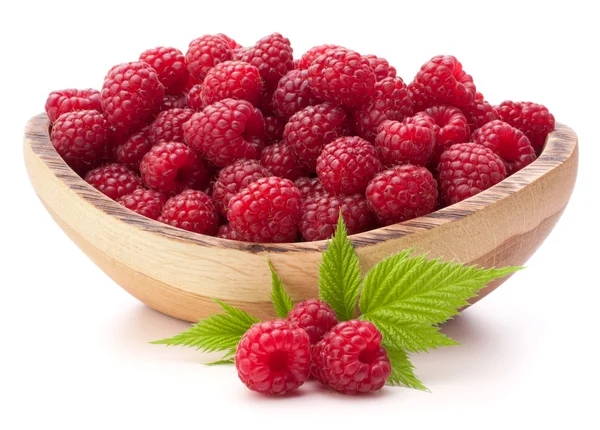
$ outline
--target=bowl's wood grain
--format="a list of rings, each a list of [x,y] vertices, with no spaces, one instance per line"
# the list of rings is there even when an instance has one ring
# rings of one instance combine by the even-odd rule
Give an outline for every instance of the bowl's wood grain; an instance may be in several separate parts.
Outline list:
[[[274,313],[270,303],[270,277],[265,258],[270,257],[294,301],[316,296],[318,265],[326,242],[283,244],[248,244],[190,233],[148,219],[126,209],[94,189],[73,172],[54,150],[49,140],[49,121],[44,113],[29,120],[25,130],[24,155],[30,179],[39,197],[53,218],[77,245],[104,271],[131,294],[154,309],[180,319],[193,321],[219,310],[211,298],[219,298],[248,311],[258,317],[272,317]],[[426,216],[395,225],[352,236],[361,264],[361,270],[366,271],[381,259],[405,248],[414,247],[417,252],[429,252],[432,257],[440,257],[485,266],[522,265],[543,242],[561,215],[570,197],[576,178],[578,159],[577,138],[572,129],[558,124],[557,129],[549,136],[543,153],[535,162],[493,187],[469,199]],[[500,280],[487,286],[477,299],[487,295],[504,281]]]

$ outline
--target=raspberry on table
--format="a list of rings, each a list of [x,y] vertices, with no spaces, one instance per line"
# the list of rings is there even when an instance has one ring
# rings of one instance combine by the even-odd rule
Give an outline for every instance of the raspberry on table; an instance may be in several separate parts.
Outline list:
[[[372,177],[382,170],[382,165],[377,156],[377,151],[375,147],[365,140],[357,136],[341,137],[326,145],[317,160],[316,171],[321,182],[326,190],[334,194],[346,194],[363,193]]]
[[[326,144],[344,135],[348,134],[348,130],[345,111],[341,108],[329,103],[323,103],[317,105],[309,106],[292,115],[289,120],[284,129],[284,142],[292,147],[296,154],[300,163],[310,171],[315,171],[317,158]]]
[[[303,302],[296,304],[292,310],[287,314],[287,320],[291,323],[306,331],[309,337],[311,346],[319,341],[339,322],[335,313],[327,303],[323,301],[315,299],[310,299]]]
[[[442,199],[448,206],[473,196],[503,180],[506,176],[506,170],[503,160],[490,149],[476,143],[463,143],[453,145],[442,153],[438,169],[438,180]]]
[[[375,90],[376,77],[368,60],[355,51],[342,49],[328,51],[323,55],[314,60],[308,70],[308,81],[313,94],[319,99],[336,104],[340,104],[347,108],[354,108],[367,101],[373,94]]]
[[[347,49],[341,46],[333,44],[326,44],[313,47],[304,53],[298,61],[298,63],[295,68],[299,70],[304,70],[309,68],[315,59],[326,53],[326,52],[330,50],[343,49]]]
[[[502,121],[497,120],[488,123],[473,133],[472,138],[474,142],[490,149],[500,156],[503,159],[508,175],[512,174],[536,160],[536,156],[535,151],[529,140],[522,131]]]
[[[505,101],[495,108],[499,118],[498,118],[523,132],[528,138],[536,153],[540,153],[545,143],[547,135],[555,129],[555,121],[554,117],[544,105],[528,102],[521,102]]]
[[[222,33],[219,33],[215,35],[225,40],[230,48],[233,50],[236,49],[243,47],[233,39],[226,35]]]
[[[219,219],[217,211],[210,197],[201,191],[188,189],[175,196],[171,197],[165,204],[158,221],[181,229],[201,234],[214,236],[217,232],[219,223]]]
[[[272,107],[275,114],[278,118],[286,119],[290,117],[295,113],[308,106],[314,103],[315,99],[309,86],[308,81],[308,72],[305,70],[291,70],[280,79],[273,94],[272,103]]]
[[[429,115],[434,121],[435,144],[427,164],[435,169],[439,162],[439,157],[444,150],[453,144],[458,143],[463,143],[469,141],[470,129],[467,119],[460,109],[451,106],[443,105],[438,105],[428,108],[423,112]]]
[[[215,103],[196,113],[184,125],[185,142],[203,154],[205,158],[211,161],[219,167],[225,167],[240,158],[253,159],[258,158],[263,147],[264,143],[265,124],[261,112],[250,103],[244,100],[225,99]]]
[[[413,104],[418,108],[423,109],[438,104],[445,104],[460,107],[471,105],[475,101],[476,89],[472,77],[464,72],[462,65],[454,56],[446,55],[440,55],[434,57],[423,65],[412,82],[408,86],[409,94]]]
[[[221,169],[213,185],[212,198],[218,210],[225,216],[227,215],[229,200],[239,192],[245,188],[251,183],[261,178],[272,176],[270,170],[264,167],[256,160],[247,160],[241,159],[222,169]]]
[[[246,241],[261,243],[276,243],[295,242],[297,235],[297,227],[302,211],[302,198],[300,192],[290,180],[277,177],[264,177],[254,182],[230,199],[227,217],[231,226],[240,237]]]
[[[94,89],[64,89],[66,90],[52,91],[46,101],[45,110],[51,123],[54,123],[57,118],[62,114],[75,111],[86,110],[95,110],[102,113],[101,97],[99,91]]]
[[[127,132],[143,126],[159,109],[164,97],[164,88],[155,70],[145,62],[131,62],[115,66],[110,70],[105,78],[101,93],[102,107],[108,122],[118,131]]]
[[[246,100],[256,106],[259,102],[263,84],[258,68],[250,64],[240,61],[225,61],[217,65],[208,71],[202,85],[202,101],[205,106],[212,104],[220,100],[231,98],[235,99]]]
[[[313,351],[313,359],[314,373],[320,376],[320,380],[339,392],[350,394],[364,393],[378,390],[383,387],[391,373],[391,365],[385,348],[381,345],[382,335],[374,324],[368,321],[351,320],[337,324],[317,345]]]
[[[79,110],[81,111],[67,112],[59,115],[52,126],[51,133],[51,142],[56,151],[73,170],[81,175],[91,168],[103,154],[109,140],[109,128],[103,115],[95,110]]]
[[[369,209],[366,199],[363,194],[344,195],[336,195],[323,191],[310,193],[304,198],[302,215],[299,225],[299,230],[303,238],[307,241],[325,240],[330,238],[335,233],[340,211],[340,209],[349,235],[360,233],[369,230],[374,224],[373,215]]]
[[[150,126],[147,126],[130,135],[124,142],[116,145],[113,151],[114,153],[115,161],[126,165],[135,171],[139,170],[139,165],[143,157],[153,146],[149,136]]]
[[[249,63],[258,68],[261,76],[265,82],[265,86],[274,87],[282,76],[294,68],[293,59],[293,50],[289,40],[278,33],[274,33],[260,39],[253,47],[247,48],[242,58],[242,61]]]
[[[219,225],[218,231],[216,236],[220,238],[225,239],[237,241],[241,241],[241,240],[234,230],[233,230],[229,224],[224,224],[220,226]]]
[[[202,188],[205,184],[207,173],[203,165],[201,158],[196,156],[193,150],[181,142],[163,142],[152,147],[150,151],[144,155],[140,164],[140,171],[142,179],[145,185],[152,189],[165,193],[177,193],[187,188]]]
[[[115,200],[127,194],[131,193],[135,190],[143,186],[137,174],[126,166],[119,163],[112,163],[89,171],[85,176],[84,180],[111,199]]]
[[[274,176],[289,179],[293,181],[302,176],[306,175],[306,171],[298,162],[295,154],[291,147],[282,143],[278,143],[273,145],[265,147],[262,152],[260,161],[261,165],[268,169]]]
[[[305,199],[312,195],[320,193],[324,193],[325,191],[318,177],[311,178],[307,177],[301,177],[294,181],[294,184],[301,193],[303,199]]]
[[[197,84],[192,87],[187,94],[186,99],[186,103],[188,107],[197,110],[195,111],[200,111],[206,107],[203,101],[202,96],[203,87],[202,84]]]
[[[156,191],[139,188],[131,193],[124,195],[117,199],[117,202],[127,208],[143,216],[155,220],[161,215],[162,209],[166,201],[166,197],[161,193]]]
[[[185,57],[180,50],[172,47],[157,47],[143,52],[139,57],[139,61],[147,63],[155,70],[158,75],[159,80],[164,86],[165,93],[170,94],[176,94],[182,92],[186,86],[188,78],[188,72]]]
[[[232,59],[232,50],[229,45],[228,41],[217,35],[204,35],[190,42],[185,58],[188,70],[191,76],[200,82],[202,82],[209,70],[219,63]]]
[[[286,123],[278,118],[273,116],[264,116],[265,126],[265,145],[271,145],[282,141],[284,128]]]
[[[172,109],[160,112],[149,127],[149,138],[153,145],[160,144],[158,143],[173,141],[180,142],[184,142],[183,124],[188,121],[195,112],[193,109],[185,108],[187,109]]]
[[[305,330],[285,320],[276,320],[265,322],[256,323],[244,334],[237,347],[235,357],[235,363],[239,378],[250,390],[271,395],[282,395],[298,388],[310,377],[311,353],[311,347],[309,337]]]
[[[160,106],[159,111],[163,111],[176,108],[182,109],[187,107],[187,93],[183,92],[182,93],[170,94],[166,94]]]
[[[378,133],[375,139],[375,145],[377,148],[379,157],[384,165],[394,165],[406,163],[422,166],[424,166],[432,153],[435,141],[434,124],[433,119],[426,114],[420,113],[414,116],[406,118],[402,122],[394,121],[385,121],[380,124],[378,128]]]
[[[389,225],[426,215],[434,211],[438,197],[438,190],[437,183],[432,174],[426,168],[409,164],[404,164],[384,171],[376,175],[370,182],[366,190],[366,196],[369,207],[374,213],[379,223],[383,225]]]
[[[397,73],[395,68],[389,64],[387,60],[383,58],[379,57],[375,55],[367,55],[363,56],[368,60],[377,80],[375,81],[380,81],[386,78],[395,78]]]
[[[460,108],[467,119],[471,132],[481,127],[488,122],[499,119],[499,118],[495,109],[491,104],[484,100],[483,95],[477,91],[475,101],[471,104]]]

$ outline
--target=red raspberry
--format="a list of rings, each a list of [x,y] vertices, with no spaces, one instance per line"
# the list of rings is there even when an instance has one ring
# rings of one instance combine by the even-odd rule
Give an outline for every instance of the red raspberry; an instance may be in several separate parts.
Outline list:
[[[91,168],[102,155],[109,140],[109,128],[102,114],[95,110],[80,110],[82,111],[68,112],[60,115],[56,120],[52,126],[51,133],[51,141],[56,151],[73,170],[80,174]]]
[[[426,109],[424,112],[432,118],[435,123],[434,127],[435,139],[434,149],[429,158],[428,165],[437,168],[441,154],[444,150],[453,144],[458,143],[463,143],[469,141],[470,129],[466,118],[459,108],[443,105],[439,105]]]
[[[293,51],[289,39],[285,38],[279,33],[274,33],[261,39],[252,47],[247,49],[243,56],[242,61],[249,63],[258,68],[261,76],[265,82],[266,86],[274,87],[282,76],[294,68],[293,59]]]
[[[139,56],[139,61],[147,63],[155,70],[158,75],[159,80],[164,86],[165,93],[170,94],[177,94],[184,90],[188,79],[188,71],[183,53],[178,49],[171,47],[157,47],[157,48],[146,50]]]
[[[202,84],[202,100],[205,105],[209,105],[221,100],[228,98],[246,100],[256,106],[259,102],[263,84],[257,67],[241,61],[226,61],[216,65],[216,66],[209,70]]]
[[[158,221],[185,230],[197,233],[214,236],[217,233],[219,220],[218,214],[213,202],[208,195],[200,191],[194,190],[186,190],[181,193],[169,199],[164,206]]]
[[[302,208],[302,198],[300,192],[290,180],[276,177],[265,177],[257,180],[230,199],[227,217],[232,227],[241,238],[250,242],[275,243],[294,242],[297,234],[297,226],[301,216]]]
[[[476,99],[472,104],[460,108],[467,119],[471,132],[491,121],[499,119],[496,110],[488,102],[483,99],[483,95],[477,91],[476,95]]]
[[[282,395],[301,386],[310,377],[311,348],[308,334],[302,329],[284,319],[266,322],[256,323],[246,332],[238,344],[235,356],[235,363],[239,378],[250,390],[271,395]]]
[[[242,61],[243,58],[249,48],[244,47],[241,47],[233,49],[232,60],[237,61]]]
[[[318,177],[313,178],[305,177],[299,177],[294,183],[301,193],[303,200],[314,194],[324,193],[325,191]]]
[[[332,44],[325,44],[323,45],[315,46],[304,53],[297,63],[296,69],[302,70],[307,69],[310,67],[314,60],[324,54],[330,50],[347,49],[341,46]]]
[[[159,113],[154,121],[149,127],[149,137],[153,145],[170,141],[183,142],[184,139],[183,124],[188,121],[195,112],[193,109],[170,109]]]
[[[219,228],[216,236],[223,239],[226,239],[238,241],[242,240],[239,237],[231,227],[228,223],[223,225],[219,226]]]
[[[314,98],[308,84],[307,71],[303,70],[291,70],[286,75],[281,78],[273,95],[272,104],[273,110],[276,116],[280,118],[286,119],[302,109],[314,103]]]
[[[139,214],[154,220],[157,220],[161,213],[166,200],[165,196],[161,193],[156,191],[139,188],[130,193],[123,196],[118,199],[117,202],[129,209]]]
[[[313,93],[317,98],[349,108],[353,108],[365,102],[374,94],[376,78],[368,60],[355,51],[343,49],[329,50],[323,55],[314,60],[308,71],[308,82]]]
[[[413,81],[408,87],[410,96],[413,103],[416,107],[421,109],[438,104],[446,104],[459,107],[468,106],[474,102],[476,93],[476,89],[472,77],[464,72],[462,68],[462,64],[453,56],[445,55],[440,55],[434,57],[429,61],[423,65]]]
[[[375,139],[375,145],[378,150],[379,157],[384,165],[394,165],[407,163],[424,166],[432,152],[435,141],[435,134],[433,130],[434,125],[433,120],[428,115],[422,114],[418,114],[413,117],[410,117],[401,122],[395,121],[385,121],[380,124],[378,128],[378,133]]]
[[[491,150],[476,143],[464,143],[453,145],[442,153],[438,170],[438,178],[442,200],[449,205],[453,204],[475,195],[503,180],[506,176],[506,170],[502,159]]]
[[[186,104],[191,108],[197,110],[195,111],[200,111],[206,107],[202,99],[202,92],[203,88],[202,84],[197,84],[192,87],[187,94],[186,100]]]
[[[292,147],[298,157],[300,163],[311,171],[315,170],[317,158],[326,144],[347,133],[346,114],[342,108],[336,107],[332,104],[328,103],[325,103],[307,107],[294,114],[289,120],[284,129],[284,142]]]
[[[114,148],[115,160],[120,163],[128,165],[131,168],[135,170],[139,170],[139,165],[143,157],[152,147],[152,142],[150,141],[149,132],[150,126],[148,126],[130,135],[126,141],[118,145]]]
[[[536,159],[535,151],[528,138],[518,129],[502,121],[497,120],[488,123],[474,132],[472,138],[474,142],[490,149],[503,158],[508,175],[510,175],[521,169],[532,162]]]
[[[273,98],[274,92],[276,88],[276,85],[272,86],[264,86],[259,103],[257,107],[260,109],[263,114],[269,116],[275,116],[273,109]]]
[[[245,188],[251,183],[261,178],[271,176],[271,172],[260,164],[257,160],[248,160],[240,159],[220,171],[213,186],[212,197],[218,210],[225,216],[227,216],[228,205],[231,198]]]
[[[287,318],[289,322],[305,330],[309,337],[311,346],[315,344],[323,338],[334,326],[338,324],[338,320],[336,314],[326,302],[315,299],[310,299],[303,302],[296,304],[292,310],[288,313]]]
[[[265,145],[271,145],[283,141],[283,131],[286,123],[273,116],[264,116],[265,126]]]
[[[298,163],[294,152],[291,147],[282,143],[278,143],[264,148],[261,155],[260,163],[271,172],[275,176],[289,179],[293,181],[306,174],[306,170]]]
[[[132,192],[137,189],[142,187],[142,183],[136,173],[123,164],[113,163],[100,167],[96,168],[88,172],[85,176],[84,180],[110,198],[114,200]]]
[[[555,129],[555,121],[554,117],[545,106],[530,102],[519,102],[505,101],[495,108],[501,120],[520,130],[527,136],[536,152],[540,153],[545,143],[547,135]]]
[[[352,128],[357,134],[372,143],[374,143],[378,127],[383,121],[388,120],[401,121],[407,116],[411,115],[413,111],[412,104],[408,95],[407,87],[400,77],[394,78],[385,78],[375,84],[375,92],[372,98],[352,112]]]
[[[371,228],[373,224],[373,216],[369,209],[367,202],[363,194],[355,194],[347,196],[338,196],[325,192],[318,192],[311,194],[304,198],[302,216],[299,225],[299,229],[304,239],[308,241],[325,240],[329,238],[335,233],[339,216],[340,208],[349,235],[363,232]]]
[[[158,111],[164,97],[164,87],[160,82],[156,71],[145,62],[133,62],[115,66],[110,70],[105,78],[101,94],[102,107],[109,123],[118,131],[126,132],[145,125],[149,118]]]
[[[379,57],[375,55],[366,55],[363,57],[368,60],[371,67],[376,77],[376,81],[380,81],[386,78],[396,78],[396,69],[388,63],[386,59]]]
[[[240,158],[255,159],[259,156],[263,146],[264,132],[264,120],[260,111],[244,100],[225,99],[206,107],[203,111],[195,113],[184,125],[185,142],[189,145],[202,153],[204,157],[220,167],[225,167]]]
[[[163,111],[176,108],[182,109],[187,107],[187,93],[178,93],[176,94],[166,94],[160,106],[159,111]]]
[[[379,223],[385,225],[389,225],[426,215],[432,212],[435,208],[438,197],[437,183],[433,176],[426,168],[409,164],[405,164],[384,171],[376,175],[369,184],[366,190],[366,196],[369,207],[375,214]]]
[[[352,394],[370,392],[381,389],[386,382],[391,373],[391,365],[385,349],[381,344],[382,340],[382,335],[374,324],[368,321],[350,320],[337,325],[318,343],[313,352],[313,364],[325,382],[334,389],[346,394]]]
[[[377,156],[376,148],[364,139],[356,136],[342,137],[326,145],[317,160],[316,170],[320,180],[326,190],[334,194],[346,194],[363,193],[372,177],[382,170],[382,165]]]
[[[200,157],[196,157],[195,153],[183,143],[179,142],[162,142],[151,149],[143,158],[140,164],[140,171],[142,179],[146,186],[155,190],[167,193],[177,193],[187,188],[200,188],[204,185],[207,174]]]
[[[63,90],[50,92],[45,105],[45,110],[51,123],[54,123],[60,114],[82,110],[96,110],[102,112],[100,96],[100,92],[94,89],[67,89]]]
[[[185,56],[188,70],[191,76],[201,82],[203,81],[209,70],[219,63],[232,59],[232,50],[226,40],[218,36],[212,35],[204,35],[190,42],[188,50]]]
[[[230,48],[233,50],[240,48],[242,48],[242,46],[240,45],[234,40],[226,35],[222,33],[219,33],[215,35],[225,40]]]

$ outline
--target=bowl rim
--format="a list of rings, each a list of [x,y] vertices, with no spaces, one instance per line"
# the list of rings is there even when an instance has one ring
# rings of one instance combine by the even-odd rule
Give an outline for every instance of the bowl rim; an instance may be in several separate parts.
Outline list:
[[[309,242],[279,243],[253,243],[234,241],[187,231],[150,219],[126,208],[94,188],[70,168],[55,150],[49,137],[50,123],[46,113],[39,113],[27,122],[24,135],[24,146],[29,148],[44,164],[50,171],[72,191],[99,210],[106,213],[135,228],[162,236],[166,238],[190,242],[206,247],[222,248],[254,253],[270,252],[274,253],[289,252],[325,251],[327,244],[327,240]],[[574,152],[577,145],[577,137],[574,131],[564,124],[556,123],[556,129],[548,135],[541,154],[534,162],[495,185],[474,196],[421,217],[349,236],[355,248],[366,247],[388,239],[394,239],[410,234],[426,231],[444,224],[467,217],[478,210],[491,205],[519,191],[566,161]]]

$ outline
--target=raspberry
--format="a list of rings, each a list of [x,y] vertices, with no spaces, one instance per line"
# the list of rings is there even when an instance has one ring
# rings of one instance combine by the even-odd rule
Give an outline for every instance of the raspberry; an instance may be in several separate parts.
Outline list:
[[[238,241],[242,240],[239,237],[231,227],[228,223],[223,225],[219,226],[219,228],[216,236],[220,238]]]
[[[373,226],[373,216],[369,209],[367,202],[363,194],[355,194],[347,196],[338,196],[325,192],[311,194],[304,198],[302,216],[299,225],[299,229],[304,239],[308,241],[325,240],[331,237],[335,232],[337,225],[340,209],[349,235],[366,231]]]
[[[309,68],[315,59],[326,53],[327,51],[331,50],[342,49],[346,49],[341,46],[332,44],[325,44],[323,45],[315,46],[304,53],[297,63],[296,69],[303,70]]]
[[[208,195],[200,191],[194,190],[186,190],[181,193],[169,199],[164,206],[158,221],[182,229],[189,231],[213,236],[217,233],[219,220],[218,214],[213,202]]]
[[[509,176],[532,162],[536,159],[535,151],[529,140],[523,132],[502,121],[497,120],[488,123],[474,132],[472,138],[474,142],[490,149],[500,156],[504,161],[507,172]]]
[[[187,93],[178,93],[176,94],[166,94],[160,106],[159,111],[163,111],[176,108],[182,109],[187,107]]]
[[[233,49],[232,58],[232,60],[237,61],[241,61],[248,50],[248,48],[244,47],[241,47]]]
[[[254,159],[258,157],[263,146],[264,132],[264,120],[260,111],[250,103],[243,100],[225,99],[206,107],[203,111],[195,113],[184,125],[185,142],[192,147],[199,151],[209,160],[219,167],[225,167],[240,158]]]
[[[304,70],[291,70],[284,76],[280,80],[273,94],[272,105],[275,115],[280,118],[287,119],[295,113],[308,106],[314,103],[314,99],[308,83],[308,73]]]
[[[391,365],[385,349],[381,344],[382,335],[374,324],[368,321],[351,320],[337,324],[317,345],[313,353],[313,363],[329,386],[338,391],[347,394],[352,394],[370,392],[381,389],[391,374]]]
[[[389,225],[429,214],[435,209],[438,196],[437,183],[433,176],[426,168],[409,164],[405,164],[384,171],[376,175],[369,184],[366,190],[366,196],[369,207],[375,214],[379,223],[385,225]]]
[[[440,55],[434,57],[422,66],[413,81],[408,87],[411,100],[416,107],[422,109],[437,104],[446,104],[458,107],[468,106],[474,102],[476,93],[476,89],[472,77],[464,72],[462,68],[462,64],[453,56],[445,55]]]
[[[453,145],[442,153],[438,170],[438,178],[442,200],[449,205],[453,204],[475,195],[503,180],[506,176],[506,170],[502,159],[490,149],[475,143],[463,143]]]
[[[226,35],[222,33],[219,33],[215,35],[225,40],[230,48],[233,50],[235,49],[242,48],[242,46],[240,45],[234,40]]]
[[[170,141],[183,142],[184,138],[183,128],[183,124],[188,121],[195,112],[193,109],[170,109],[159,113],[154,121],[149,127],[149,137],[153,145]]]
[[[223,99],[229,98],[246,100],[256,106],[259,102],[263,84],[259,71],[256,67],[247,63],[240,61],[225,61],[217,65],[208,71],[202,85],[202,100],[205,105],[209,105]]]
[[[146,186],[155,190],[167,193],[175,192],[176,193],[180,192],[186,188],[201,188],[207,176],[207,173],[200,158],[196,156],[194,152],[184,144],[180,142],[162,142],[151,149],[143,158],[140,164],[140,171],[142,179]]]
[[[311,349],[308,333],[284,319],[266,322],[256,323],[244,334],[237,347],[235,357],[235,363],[239,378],[250,390],[271,395],[282,395],[301,386],[310,377]]]
[[[139,56],[139,61],[149,64],[156,72],[159,80],[164,86],[165,93],[170,94],[177,94],[184,90],[188,79],[188,72],[184,55],[180,50],[170,47],[157,47],[157,48],[146,50]]]
[[[318,177],[312,178],[304,177],[300,177],[293,183],[296,187],[301,193],[303,199],[305,199],[312,195],[320,193],[324,193],[325,191]]]
[[[347,133],[346,114],[342,108],[336,107],[332,104],[328,103],[325,103],[307,107],[294,114],[289,120],[284,129],[284,142],[292,147],[298,157],[300,163],[311,171],[315,170],[317,158],[326,144]]]
[[[165,196],[161,193],[156,191],[139,188],[130,193],[123,196],[118,199],[117,202],[129,209],[139,214],[154,220],[157,220],[161,213],[166,200]]]
[[[355,51],[341,49],[328,51],[323,55],[314,60],[312,64],[308,69],[308,82],[313,93],[317,98],[349,108],[353,108],[368,100],[374,94],[376,78],[368,60]]]
[[[185,88],[185,91],[190,91],[192,87],[196,86],[197,85],[201,85],[203,81],[203,80],[198,79],[193,76],[190,74],[189,73]]]
[[[407,87],[400,77],[394,78],[385,78],[376,83],[374,96],[365,103],[352,112],[352,127],[355,133],[372,143],[374,143],[378,127],[383,121],[388,120],[401,121],[407,116],[412,114],[412,104],[408,95]]]
[[[434,149],[429,158],[428,165],[436,168],[441,154],[444,150],[453,144],[458,143],[463,143],[468,141],[470,134],[470,129],[466,118],[459,108],[443,105],[427,108],[424,112],[432,118],[435,123],[434,127],[435,139]]]
[[[85,176],[84,180],[110,198],[115,200],[127,194],[131,193],[135,190],[142,187],[142,183],[136,173],[123,164],[113,163],[100,167],[96,168],[88,172]]]
[[[187,94],[186,103],[190,108],[200,111],[206,106],[202,99],[202,92],[203,88],[202,84],[197,84],[192,87]]]
[[[376,148],[365,140],[356,136],[351,137],[341,137],[326,145],[317,160],[316,170],[320,180],[326,190],[334,194],[346,194],[363,193],[369,182],[375,174],[382,170],[382,165],[378,158]]]
[[[477,91],[476,96],[476,100],[471,104],[467,106],[461,107],[461,110],[467,119],[468,124],[471,132],[489,122],[495,120],[499,119],[496,110],[488,102],[483,99],[483,95]]]
[[[297,233],[297,225],[301,217],[302,205],[302,200],[300,192],[290,180],[276,177],[265,177],[257,180],[230,199],[227,217],[231,226],[242,239],[249,242],[278,243],[291,242],[295,241]]]
[[[285,38],[279,33],[274,33],[261,39],[252,47],[247,49],[243,56],[242,61],[249,63],[257,67],[266,85],[274,87],[282,76],[294,68],[293,59],[293,51],[289,39]]]
[[[527,136],[536,152],[539,154],[544,146],[548,133],[554,130],[555,126],[555,121],[554,117],[545,106],[539,104],[528,102],[519,102],[505,101],[496,107],[499,119],[522,131]]]
[[[283,131],[286,123],[273,116],[264,116],[265,126],[265,145],[271,145],[277,143],[283,140]]]
[[[132,62],[115,66],[110,70],[105,78],[101,93],[102,107],[109,123],[118,131],[126,132],[144,125],[151,116],[158,111],[164,97],[164,87],[160,82],[156,71],[145,62]]]
[[[209,70],[219,63],[232,59],[232,50],[226,40],[218,36],[212,35],[204,35],[190,42],[188,50],[185,56],[188,70],[191,76],[201,82],[203,81]]]
[[[135,170],[139,170],[139,165],[143,157],[152,147],[152,142],[150,141],[149,132],[150,126],[147,126],[130,135],[126,141],[117,145],[114,149],[115,161],[126,165]]]
[[[83,173],[93,166],[103,153],[108,143],[109,135],[109,128],[102,114],[95,110],[83,110],[79,111],[63,113],[57,118],[52,126],[51,133],[51,138],[52,144],[57,152],[71,168],[79,174]]]
[[[222,169],[219,173],[213,186],[212,197],[218,210],[225,216],[227,215],[229,200],[239,192],[245,188],[251,183],[261,178],[271,176],[271,172],[255,160],[245,160],[241,159]]]
[[[263,91],[262,91],[259,103],[257,107],[259,108],[264,115],[271,116],[275,116],[273,109],[273,98],[274,92],[276,88],[276,85],[269,84],[267,87],[267,85],[263,86]]]
[[[51,123],[54,123],[60,114],[82,110],[95,110],[102,112],[100,96],[100,92],[94,89],[67,89],[63,90],[50,92],[45,105],[45,110]]]
[[[380,81],[386,78],[396,78],[396,69],[388,63],[386,59],[379,57],[375,55],[366,55],[363,57],[368,60],[371,67],[376,77],[376,81]]]
[[[287,314],[287,320],[291,323],[306,331],[309,337],[310,343],[312,346],[322,339],[334,326],[338,324],[338,320],[336,314],[326,302],[315,299],[310,299],[303,302],[296,304],[292,310]]]
[[[291,147],[282,143],[278,143],[264,148],[261,155],[260,163],[271,172],[275,176],[288,179],[293,181],[306,174],[306,170],[302,166],[298,164],[295,154]]]
[[[425,165],[432,152],[435,141],[435,134],[433,130],[434,124],[432,118],[424,114],[418,114],[413,117],[410,117],[401,122],[395,121],[385,121],[380,124],[378,128],[378,133],[375,139],[375,145],[378,150],[379,157],[384,165],[395,165],[405,163],[415,164],[421,166]]]

